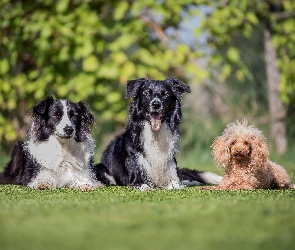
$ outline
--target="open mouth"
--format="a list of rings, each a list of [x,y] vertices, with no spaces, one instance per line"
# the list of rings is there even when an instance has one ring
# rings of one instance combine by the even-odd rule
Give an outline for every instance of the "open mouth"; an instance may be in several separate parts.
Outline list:
[[[151,112],[149,113],[150,121],[151,129],[154,131],[158,131],[161,127],[162,123],[161,119],[162,115],[162,113],[158,112]]]

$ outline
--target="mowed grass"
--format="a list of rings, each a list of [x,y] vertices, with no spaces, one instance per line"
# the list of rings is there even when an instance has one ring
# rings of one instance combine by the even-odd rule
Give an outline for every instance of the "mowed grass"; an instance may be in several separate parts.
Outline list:
[[[38,249],[128,249],[228,249],[260,249],[295,249],[295,190],[215,191],[203,191],[196,187],[192,187],[181,190],[165,190],[159,189],[148,192],[142,192],[125,187],[107,187],[87,192],[82,192],[69,189],[47,190],[34,190],[24,187],[10,185],[0,186],[0,249],[27,249],[31,250]],[[196,164],[198,156],[188,155],[178,159],[179,166],[193,168],[220,173],[211,161],[204,160],[204,164]],[[278,163],[285,166],[294,183],[295,174],[293,159],[278,159]]]
[[[143,193],[124,187],[108,187],[86,192],[81,192],[68,189],[50,190],[34,190],[24,187],[8,185],[0,187],[0,249],[145,249],[295,249],[295,190],[280,191],[276,190],[238,191],[202,191],[197,187],[188,188],[181,190],[158,190]]]

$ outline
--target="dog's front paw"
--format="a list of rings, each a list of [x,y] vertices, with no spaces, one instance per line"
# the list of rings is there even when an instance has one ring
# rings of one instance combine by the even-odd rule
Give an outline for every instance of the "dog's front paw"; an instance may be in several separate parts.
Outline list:
[[[152,189],[149,185],[145,184],[142,184],[142,185],[137,188],[142,192],[149,191],[153,190]]]
[[[31,183],[27,186],[33,189],[42,190],[54,189],[57,187],[54,184],[50,183]]]
[[[34,189],[43,190],[53,189],[56,188],[52,185],[46,184],[40,183],[42,184],[39,184],[35,186],[31,187]]]
[[[85,185],[83,186],[72,187],[76,190],[83,191],[90,191],[94,189],[94,187],[89,185]]]
[[[171,182],[167,187],[168,190],[175,189],[181,189],[185,188],[185,185],[183,185],[178,181],[175,180],[171,181]]]
[[[104,187],[104,185],[100,182],[98,182],[94,184],[87,184],[75,185],[69,186],[67,187],[71,188],[81,191],[88,191],[93,190],[97,188]]]

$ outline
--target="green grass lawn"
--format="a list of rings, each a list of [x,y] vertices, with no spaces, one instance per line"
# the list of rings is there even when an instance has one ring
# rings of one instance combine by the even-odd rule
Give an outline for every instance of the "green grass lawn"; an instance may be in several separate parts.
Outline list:
[[[50,190],[32,190],[28,188],[8,185],[0,187],[0,249],[134,249],[264,249],[295,249],[295,190],[281,191],[276,190],[238,191],[202,191],[197,187],[188,188],[181,190],[157,190],[143,193],[123,187],[108,187],[86,192],[80,192],[68,189]]]
[[[137,249],[212,249],[216,250],[271,249],[295,249],[295,189],[286,191],[276,190],[232,191],[202,191],[197,187],[169,191],[160,189],[149,192],[142,192],[124,187],[108,187],[86,192],[75,191],[70,189],[48,190],[32,190],[28,188],[10,185],[0,186],[0,250],[35,249],[84,249]],[[180,166],[223,173],[214,166],[213,161],[207,159],[211,154],[181,156],[178,160]],[[279,158],[275,160],[285,167],[295,183],[294,157],[290,153],[290,157]],[[0,161],[6,162],[8,158],[2,157]]]

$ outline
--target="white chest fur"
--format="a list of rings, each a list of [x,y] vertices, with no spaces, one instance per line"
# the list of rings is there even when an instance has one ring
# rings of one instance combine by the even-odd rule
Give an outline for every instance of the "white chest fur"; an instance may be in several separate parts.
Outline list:
[[[168,189],[180,187],[180,182],[178,176],[177,177],[176,165],[174,161],[174,156],[177,152],[178,148],[178,142],[179,138],[178,135],[172,134],[166,124],[165,122],[159,131],[152,131],[148,122],[145,122],[141,137],[144,153],[138,155],[138,159],[141,166],[146,172],[150,181],[158,187],[168,188]]]
[[[35,142],[32,140],[27,141],[26,148],[27,152],[37,161],[40,166],[40,170],[37,176],[27,185],[33,188],[52,188],[69,187],[77,189],[90,189],[100,185],[100,183],[94,180],[89,169],[91,158],[94,152],[94,142],[92,138],[83,143],[75,141],[73,138],[66,142],[62,143],[52,134],[47,141],[41,142]]]

